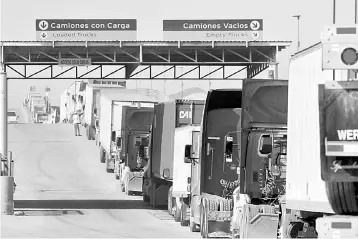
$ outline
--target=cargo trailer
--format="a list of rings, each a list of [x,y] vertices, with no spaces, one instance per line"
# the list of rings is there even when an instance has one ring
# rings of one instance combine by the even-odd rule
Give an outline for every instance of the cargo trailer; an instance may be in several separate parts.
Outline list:
[[[177,128],[183,127],[189,125],[200,124],[204,103],[203,101],[189,100],[182,99],[180,100],[173,100],[157,103],[154,108],[154,118],[150,135],[150,152],[149,161],[145,169],[143,181],[143,198],[144,202],[149,202],[152,207],[157,207],[168,206],[168,197],[169,189],[172,185],[173,175],[173,166],[175,141],[175,132]]]

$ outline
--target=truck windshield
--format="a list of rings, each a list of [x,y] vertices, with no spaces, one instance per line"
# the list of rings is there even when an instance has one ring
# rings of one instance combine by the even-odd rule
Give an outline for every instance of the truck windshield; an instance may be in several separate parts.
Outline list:
[[[7,112],[7,116],[16,116],[16,113],[14,112]]]

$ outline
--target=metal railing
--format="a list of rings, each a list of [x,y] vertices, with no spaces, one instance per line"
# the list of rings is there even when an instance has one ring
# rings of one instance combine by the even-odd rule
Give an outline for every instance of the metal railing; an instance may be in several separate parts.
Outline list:
[[[9,151],[7,156],[0,153],[1,163],[1,176],[14,176],[14,161],[12,157],[12,153],[13,152]]]

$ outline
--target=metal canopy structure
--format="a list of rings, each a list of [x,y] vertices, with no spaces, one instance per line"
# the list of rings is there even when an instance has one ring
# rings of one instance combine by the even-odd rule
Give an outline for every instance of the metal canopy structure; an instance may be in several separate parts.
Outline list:
[[[139,79],[137,74],[142,73],[140,79],[162,79],[167,80],[174,79],[186,80],[205,79],[216,72],[221,71],[223,76],[217,79],[227,79],[238,80],[237,74],[246,69],[246,78],[252,78],[272,65],[277,65],[276,56],[278,52],[290,46],[291,41],[180,41],[55,41],[2,41],[1,46],[1,60],[5,67],[9,79]],[[58,67],[59,58],[91,58],[92,64],[91,68],[80,66]],[[215,66],[215,69],[203,74],[201,69],[205,66]],[[160,72],[153,73],[153,66],[167,66],[161,68]],[[115,72],[125,71],[122,78],[115,77]],[[178,73],[177,67],[188,67],[187,71]],[[227,73],[226,67],[237,67],[234,72]],[[188,74],[196,72],[195,77],[188,78]],[[112,67],[109,72],[104,73],[106,68]],[[92,72],[97,72],[96,76],[90,76]],[[135,71],[138,66],[142,66],[140,70]],[[162,77],[165,72],[167,77]]]

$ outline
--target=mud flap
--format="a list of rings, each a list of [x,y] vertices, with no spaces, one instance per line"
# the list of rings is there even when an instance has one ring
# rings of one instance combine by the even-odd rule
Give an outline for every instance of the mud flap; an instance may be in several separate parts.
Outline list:
[[[358,199],[357,199],[355,182],[358,182],[358,89],[358,82],[341,82],[329,81],[324,85],[319,85],[319,102],[320,134],[321,147],[320,151],[321,155],[321,176],[326,184],[327,197],[334,212],[338,214],[353,214],[358,212]]]
[[[321,175],[323,180],[327,182],[358,182],[358,94],[358,82],[341,82],[329,81],[324,85],[319,85],[319,109],[321,152]]]
[[[154,193],[153,198],[155,201],[154,207],[158,207],[167,206],[168,204],[168,193],[170,185],[159,185],[158,187],[154,189]]]

